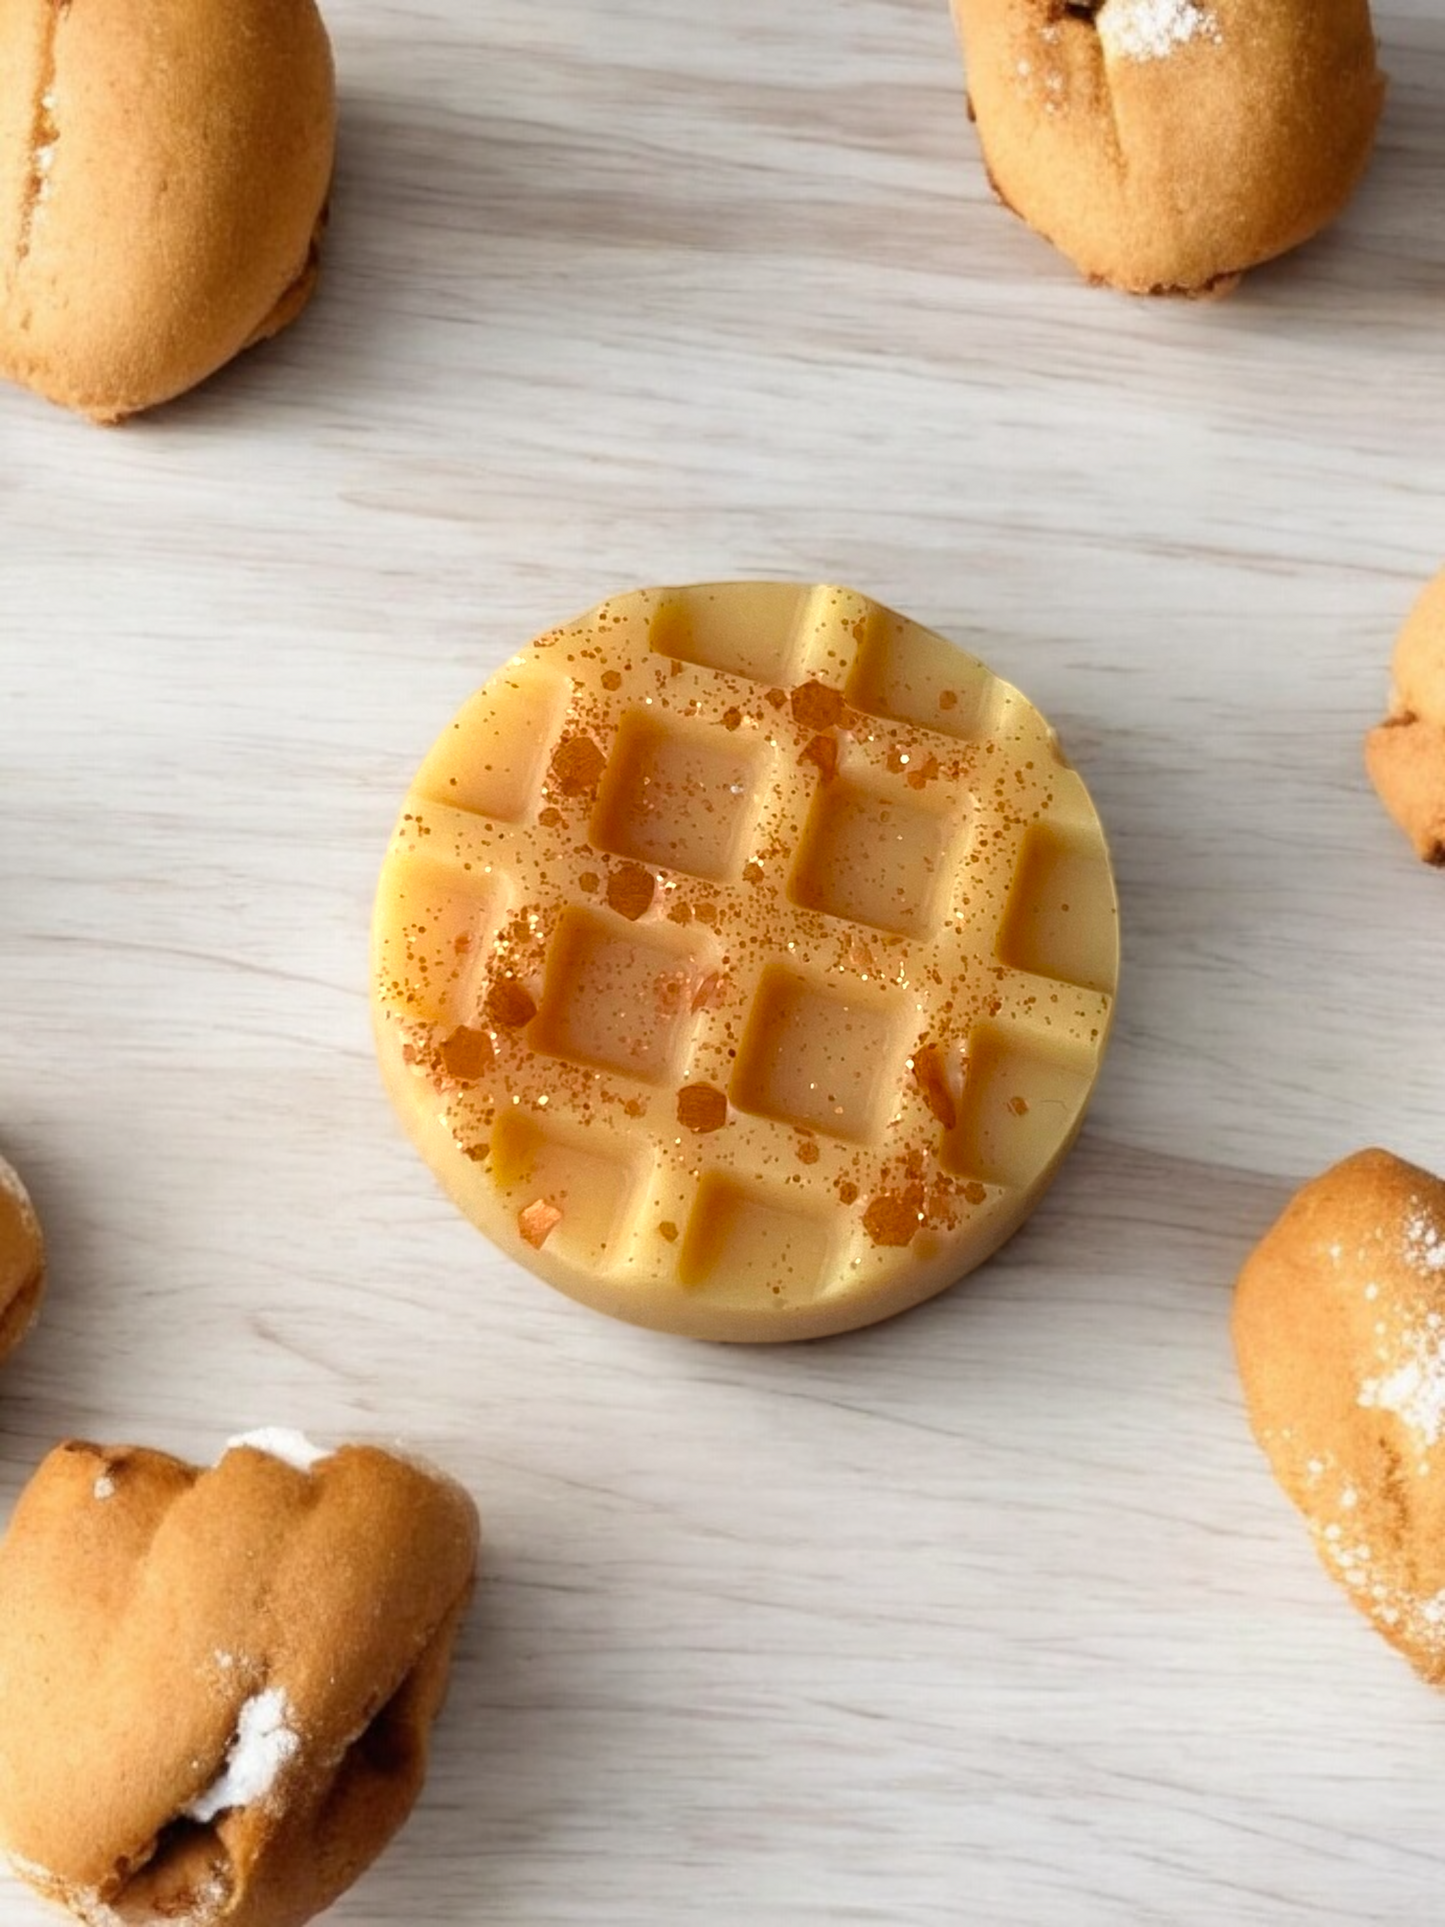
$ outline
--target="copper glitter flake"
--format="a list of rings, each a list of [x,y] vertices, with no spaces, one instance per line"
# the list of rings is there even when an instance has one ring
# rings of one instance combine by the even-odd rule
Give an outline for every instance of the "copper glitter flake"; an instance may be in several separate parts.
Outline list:
[[[800,754],[799,761],[814,764],[821,773],[824,781],[829,781],[835,776],[839,758],[839,745],[835,737],[820,734],[812,738]]]
[[[800,725],[814,731],[827,731],[841,721],[846,707],[843,697],[838,691],[819,682],[809,682],[793,692],[791,699],[792,714]]]
[[[534,1249],[541,1249],[555,1228],[562,1220],[563,1213],[557,1207],[539,1198],[518,1213],[517,1223],[521,1238]]]
[[[910,1187],[903,1195],[881,1193],[871,1200],[864,1214],[864,1228],[874,1245],[895,1248],[908,1246],[919,1231],[921,1221],[922,1187]]]
[[[443,1067],[448,1075],[462,1082],[472,1082],[482,1077],[493,1066],[494,1054],[491,1040],[486,1032],[461,1025],[440,1045],[440,1055]]]
[[[933,1116],[947,1129],[953,1129],[957,1120],[957,1109],[945,1077],[943,1053],[937,1045],[924,1045],[914,1054],[914,1078]]]
[[[504,1030],[519,1030],[529,1024],[536,1016],[537,1008],[535,1000],[523,984],[512,978],[503,978],[494,983],[487,996],[486,1007],[487,1013],[493,1023]]]
[[[686,1129],[699,1134],[707,1134],[719,1130],[726,1124],[728,1116],[728,1103],[725,1093],[710,1085],[696,1084],[682,1088],[678,1093],[677,1106],[678,1122]]]
[[[652,872],[637,864],[628,864],[613,872],[608,879],[606,896],[609,907],[630,921],[637,921],[651,908],[656,892],[656,879]]]
[[[691,1000],[691,1010],[695,1014],[719,1007],[724,1000],[723,979],[719,973],[713,972],[704,977],[697,987]]]
[[[584,795],[595,789],[605,766],[606,759],[603,753],[589,737],[567,737],[558,747],[553,759],[551,769],[553,781],[566,795]]]

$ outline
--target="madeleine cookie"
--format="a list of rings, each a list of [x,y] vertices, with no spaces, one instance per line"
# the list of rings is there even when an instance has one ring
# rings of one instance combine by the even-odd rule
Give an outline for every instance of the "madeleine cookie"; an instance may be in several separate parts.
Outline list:
[[[334,147],[334,86],[329,41],[313,0],[107,0],[99,6],[64,0],[0,0],[0,372],[62,405],[109,423],[176,396],[297,316],[312,291]]]
[[[0,1157],[0,1360],[7,1356],[21,1342],[35,1319],[44,1287],[45,1257],[41,1226],[18,1174]]]
[[[385,1083],[416,1144],[463,1210],[505,1251],[562,1291],[615,1316],[677,1333],[746,1343],[815,1337],[875,1322],[928,1298],[982,1262],[1034,1209],[1079,1130],[1109,1034],[1119,959],[1116,895],[1104,834],[1086,788],[1036,708],[971,655],[854,591],[777,582],[631,592],[536,640],[473,697],[441,735],[408,794],[377,893],[372,1004]]]
[[[965,52],[970,103],[992,182],[1002,200],[1071,259],[1089,279],[1141,294],[1219,291],[1248,269],[1309,239],[1344,207],[1367,164],[1384,95],[1367,0],[1045,0],[951,0]]]
[[[1233,1332],[1249,1418],[1282,1487],[1305,1517],[1322,1562],[1381,1633],[1433,1684],[1445,1683],[1445,1182],[1380,1150],[1366,1150],[1303,1187],[1245,1265],[1234,1297]]]
[[[1387,810],[1409,837],[1418,855],[1429,864],[1445,866],[1445,576],[1443,572],[1424,591],[1401,633],[1392,659],[1393,687],[1388,717],[1366,738],[1366,764],[1371,779]]]
[[[333,1902],[378,1854],[407,1816],[424,1782],[430,1727],[444,1699],[452,1646],[474,1582],[479,1526],[470,1498],[446,1478],[379,1450],[351,1446],[327,1455],[294,1432],[267,1432],[236,1440],[207,1472],[145,1448],[63,1444],[46,1459],[22,1496],[0,1551],[0,1845],[21,1877],[92,1927],[297,1927]]]

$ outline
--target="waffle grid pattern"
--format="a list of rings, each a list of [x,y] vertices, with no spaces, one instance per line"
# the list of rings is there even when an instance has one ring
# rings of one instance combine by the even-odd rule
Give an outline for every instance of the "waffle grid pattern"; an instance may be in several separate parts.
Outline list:
[[[619,1299],[641,1287],[698,1294],[742,1312],[856,1293],[964,1243],[1040,1178],[1040,1140],[1057,1152],[1073,1135],[1108,1029],[1117,952],[1069,924],[1065,893],[1113,888],[1093,805],[1036,711],[980,664],[859,595],[750,584],[741,610],[728,587],[626,597],[539,641],[473,700],[427,760],[405,809],[382,884],[376,931],[381,1051],[401,1052],[445,1130],[448,1183],[472,1216],[495,1236],[521,1221],[526,1260],[587,1274]],[[457,1036],[476,1037],[479,1075],[453,1076]]]

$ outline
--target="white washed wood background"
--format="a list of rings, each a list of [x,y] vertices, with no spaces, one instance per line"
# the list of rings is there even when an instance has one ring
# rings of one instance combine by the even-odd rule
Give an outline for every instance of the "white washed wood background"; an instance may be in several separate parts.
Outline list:
[[[54,1283],[45,1323],[0,1385],[0,1501],[62,1434],[146,1440],[198,1456],[259,1421],[415,1441],[468,1479],[488,1517],[488,1569],[423,1810],[336,1918],[339,1927],[749,1927],[1439,1922],[1445,1710],[1325,1581],[1245,1432],[1226,1339],[1232,1274],[1296,1178],[1371,1140],[1444,1164],[1443,880],[1416,868],[1363,784],[1357,739],[1382,706],[1392,632],[1445,549],[1445,24],[1423,0],[1378,9],[1394,89],[1373,176],[1335,233],[1220,306],[1134,305],[1084,288],[985,193],[944,1],[334,0],[346,128],[325,284],[303,326],[156,419],[106,434],[0,393],[0,1145],[30,1176],[52,1236]],[[1084,1144],[1034,1225],[974,1282],[885,1330],[766,1356],[660,1339],[584,1314],[492,1255],[444,1203],[394,1127],[372,1067],[364,975],[370,890],[395,807],[415,762],[457,702],[532,632],[624,585],[737,573],[849,580],[981,651],[1059,723],[1111,826],[1124,899],[1127,980],[1114,1050]],[[5,1889],[0,1918],[27,1927],[44,1913]]]

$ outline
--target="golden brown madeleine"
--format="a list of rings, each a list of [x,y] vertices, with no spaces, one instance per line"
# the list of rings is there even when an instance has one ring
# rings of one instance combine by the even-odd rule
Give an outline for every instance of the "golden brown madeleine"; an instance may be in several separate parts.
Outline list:
[[[313,0],[108,0],[98,7],[69,0],[0,0],[0,372],[102,422],[116,420],[180,394],[300,312],[315,280],[317,244],[333,165],[336,102],[329,41]]]
[[[1344,208],[1367,163],[1384,94],[1367,0],[1014,0],[952,0],[966,58],[969,97],[991,179],[1004,202],[1068,256],[1088,278],[1139,293],[1203,293],[1230,283],[1242,272],[1307,240]]]
[[[20,1343],[34,1321],[44,1289],[45,1255],[41,1226],[18,1174],[0,1157],[0,1360],[7,1356]]]
[[[1445,1683],[1445,1183],[1380,1149],[1354,1155],[1303,1187],[1248,1260],[1239,1278],[1233,1313],[1234,1340],[1250,1421],[1281,1485],[1305,1518],[1322,1562],[1376,1627],[1431,1683]]]
[[[21,1876],[83,1920],[195,1927],[300,1927],[353,1882],[407,1817],[425,1778],[429,1730],[444,1698],[452,1645],[473,1586],[479,1533],[471,1499],[446,1477],[367,1446],[323,1454],[295,1433],[267,1432],[234,1442],[213,1470],[201,1470],[150,1449],[67,1443],[49,1455],[22,1496],[0,1551],[0,1844]]]
[[[1428,863],[1445,866],[1445,577],[1444,573],[1426,587],[1398,639],[1392,663],[1393,685],[1389,715],[1365,740],[1368,773],[1389,813],[1408,835],[1418,855]]]

